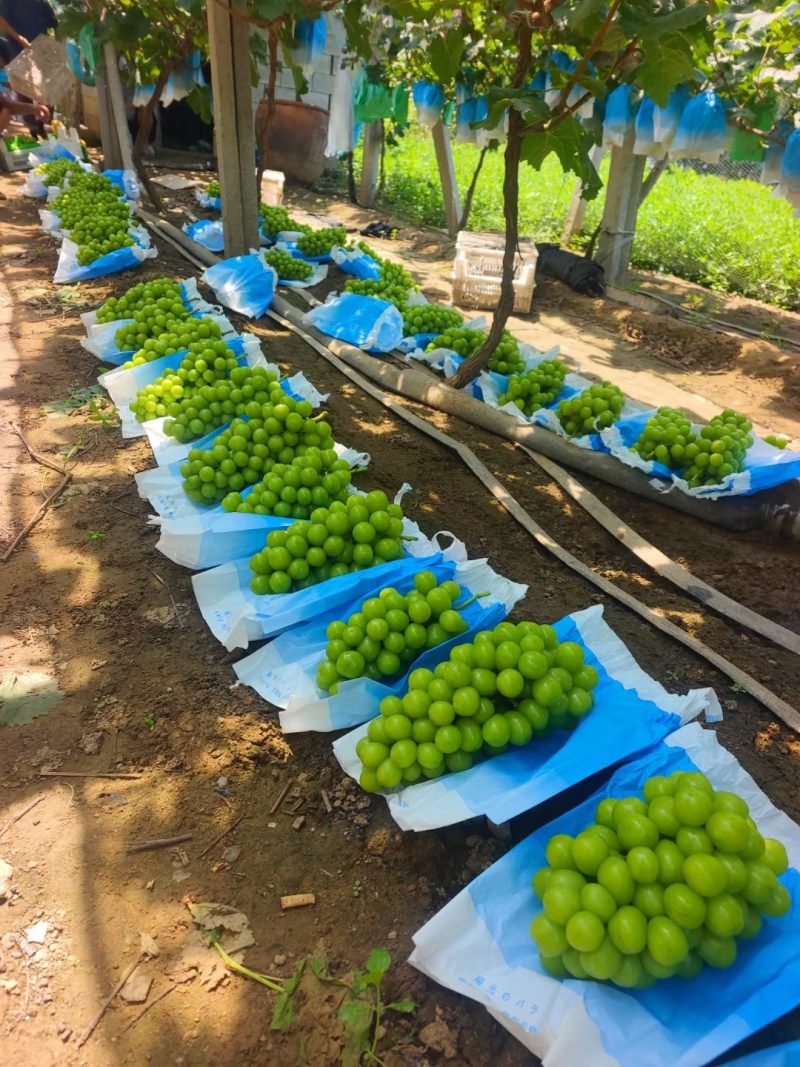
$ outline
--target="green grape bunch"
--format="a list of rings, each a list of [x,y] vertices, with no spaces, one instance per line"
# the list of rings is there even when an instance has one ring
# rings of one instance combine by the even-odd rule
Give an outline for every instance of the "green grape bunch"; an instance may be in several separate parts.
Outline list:
[[[264,235],[273,240],[278,233],[286,231],[295,231],[300,228],[294,223],[286,209],[281,206],[273,206],[262,203],[259,210],[261,229]]]
[[[779,878],[788,868],[787,850],[779,840],[762,837],[744,800],[733,792],[715,789],[705,775],[697,771],[677,771],[668,776],[656,775],[645,781],[641,795],[603,798],[596,806],[593,823],[573,837],[562,832],[551,837],[546,847],[547,864],[533,876],[533,890],[543,907],[530,924],[530,932],[545,970],[554,977],[609,982],[622,989],[642,989],[674,976],[691,980],[707,966],[717,969],[729,968],[737,958],[740,944],[758,937],[764,916],[781,917],[789,911],[792,899]]]
[[[120,351],[136,350],[142,348],[149,339],[157,339],[163,335],[172,333],[179,322],[185,322],[192,316],[181,300],[161,297],[133,313],[133,322],[122,326],[115,332],[114,341]]]
[[[560,402],[556,410],[562,426],[568,436],[574,437],[597,432],[610,426],[620,418],[625,401],[624,394],[612,383],[605,381],[599,384],[593,384],[578,395]]]
[[[180,308],[188,316],[188,311],[183,304],[180,283],[171,278],[159,278],[132,286],[120,297],[109,297],[97,312],[97,322],[104,323],[129,318],[135,318],[137,313],[143,311],[163,299],[168,300],[174,317],[180,317]],[[143,337],[141,344],[147,338]]]
[[[599,676],[594,667],[586,663],[583,647],[575,642],[559,640],[553,627],[526,621],[516,624],[502,622],[492,630],[479,631],[473,642],[455,645],[448,658],[433,669],[419,668],[410,674],[407,691],[401,696],[388,696],[380,702],[380,715],[369,723],[366,737],[358,741],[357,752],[362,764],[360,784],[367,792],[390,790],[428,778],[469,769],[480,756],[491,757],[547,736],[553,729],[573,730],[592,709]],[[452,597],[441,597],[448,609],[438,618],[442,627],[454,625]],[[424,595],[432,611],[438,604],[430,601],[443,595],[432,587]]]
[[[101,175],[81,170],[72,176],[70,183],[53,201],[52,208],[58,217],[62,228],[78,247],[77,260],[79,265],[86,265],[103,255],[120,248],[130,247],[135,243],[128,231],[130,219],[130,205],[122,198],[120,190],[108,179]]]
[[[686,464],[686,449],[697,439],[690,422],[679,410],[668,407],[661,407],[646,423],[637,442],[632,446],[632,450],[647,460],[654,460],[674,469],[681,468]]]
[[[45,185],[62,188],[68,175],[80,173],[83,169],[76,161],[64,158],[44,162],[38,166],[34,173],[40,175]]]
[[[218,323],[212,319],[205,317],[200,318],[188,317],[184,319],[173,319],[162,333],[146,338],[142,345],[123,366],[127,368],[140,365],[182,351],[192,349],[192,345],[199,342],[214,341],[221,339],[221,329]],[[124,332],[132,327],[122,327]]]
[[[329,508],[314,508],[308,520],[298,520],[285,530],[272,531],[268,534],[265,547],[251,557],[250,566],[253,575],[249,588],[257,595],[278,595],[298,591],[336,577],[396,560],[402,556],[403,512],[399,504],[391,504],[383,491],[374,490],[365,496],[349,495],[346,502],[334,501]]]
[[[461,314],[454,309],[444,306],[429,304],[406,305],[400,309],[403,316],[404,332],[406,336],[421,334],[434,334],[439,335],[449,328],[456,328],[462,325],[463,321]]]
[[[346,239],[346,229],[342,227],[328,227],[304,233],[298,238],[296,247],[304,256],[315,257],[327,255],[335,245],[343,245]]]
[[[461,612],[475,597],[457,604],[462,597],[462,589],[455,581],[447,580],[440,583],[431,571],[421,571],[414,576],[413,587],[405,595],[388,586],[363,602],[347,620],[335,620],[327,628],[328,645],[316,673],[316,684],[322,690],[334,694],[342,680],[365,677],[378,681],[400,675],[421,653],[465,632],[469,627]]]
[[[387,301],[394,304],[399,310],[403,311],[407,304],[409,292],[418,289],[411,274],[399,264],[386,260],[379,260],[380,270],[378,279],[369,279],[349,278],[344,287],[345,291],[362,295],[373,296]],[[367,252],[374,257],[375,253]]]
[[[238,492],[231,492],[224,497],[221,503],[224,511],[276,516],[282,518],[307,519],[317,507],[329,508],[334,501],[346,501],[352,477],[348,462],[338,458],[335,450],[310,447],[287,464],[274,463],[245,496]]]
[[[744,470],[746,454],[755,439],[751,436],[752,424],[745,416],[730,409],[725,409],[700,430],[700,436],[685,447],[686,468],[683,473],[683,477],[691,488],[719,484],[731,475]]]
[[[219,198],[221,194],[220,185],[218,181],[213,180],[208,182],[205,189],[206,195],[210,198]]]
[[[448,349],[465,358],[472,356],[488,339],[484,330],[467,327],[449,327],[428,345],[427,352],[439,348]],[[524,369],[524,361],[520,353],[518,342],[508,331],[504,330],[499,343],[489,360],[487,365],[488,369],[505,375],[522,373]]]
[[[280,280],[297,280],[302,281],[308,279],[313,273],[314,269],[311,264],[301,259],[294,257],[284,249],[274,248],[263,254],[264,261],[274,268]]]
[[[514,404],[528,417],[541,408],[549,407],[563,389],[567,369],[564,363],[557,359],[544,361],[526,372],[510,375],[506,392],[499,397],[500,406],[510,402]]]
[[[321,416],[313,418],[313,406],[306,400],[297,401],[285,394],[278,384],[272,384],[268,402],[260,405],[260,413],[256,414],[257,403],[248,404],[245,410],[248,419],[237,418],[215,438],[212,449],[191,449],[187,460],[180,468],[185,493],[197,504],[218,505],[229,493],[238,492],[260,481],[275,463],[290,464],[297,455],[303,455],[310,448],[331,449],[333,444],[330,426]]]

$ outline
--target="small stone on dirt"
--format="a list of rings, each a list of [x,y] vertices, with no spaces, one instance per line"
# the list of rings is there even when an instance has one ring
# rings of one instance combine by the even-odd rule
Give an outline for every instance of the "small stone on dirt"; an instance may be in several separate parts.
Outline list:
[[[25,930],[24,935],[26,940],[32,944],[44,944],[49,928],[49,923],[43,919]]]
[[[456,1035],[439,1016],[439,1012],[437,1010],[437,1019],[421,1029],[419,1033],[419,1038],[426,1047],[442,1054],[448,1059],[456,1058],[457,1051],[457,1044]]]
[[[134,974],[127,981],[120,992],[120,997],[128,1003],[137,1004],[145,1002],[148,996],[153,981],[152,977],[142,974]]]
[[[276,966],[283,966],[287,961],[287,956],[283,954],[276,954],[273,958],[273,964]]]
[[[10,885],[13,875],[14,868],[0,857],[0,902],[4,901],[8,896],[10,892]]]
[[[222,853],[222,859],[229,863],[235,862],[239,857],[241,853],[241,846],[237,845],[233,845],[225,848]]]
[[[87,755],[97,755],[101,750],[105,734],[101,731],[93,731],[84,734],[78,743],[78,747]]]
[[[153,958],[157,958],[160,954],[160,949],[158,943],[152,936],[145,932],[141,932],[140,937],[140,942],[141,952]]]

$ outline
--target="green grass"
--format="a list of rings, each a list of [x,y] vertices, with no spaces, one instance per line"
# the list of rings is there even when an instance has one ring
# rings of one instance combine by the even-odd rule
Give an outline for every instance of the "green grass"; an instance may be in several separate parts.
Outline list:
[[[773,197],[769,188],[748,180],[728,180],[672,166],[659,180],[640,211],[632,258],[633,266],[675,275],[720,291],[737,293],[783,307],[800,310],[800,223],[785,200]],[[425,132],[412,130],[395,147],[386,149],[384,199],[400,215],[414,223],[440,226],[444,224],[443,206],[432,141]],[[558,240],[575,182],[551,156],[539,173],[523,165],[520,177],[520,232],[537,240]],[[475,230],[503,230],[502,204],[503,152],[489,152],[486,157],[476,191],[468,228]],[[456,177],[464,197],[478,157],[478,149],[470,145],[454,145]],[[575,244],[584,244],[601,218],[603,193],[588,206],[584,229]]]

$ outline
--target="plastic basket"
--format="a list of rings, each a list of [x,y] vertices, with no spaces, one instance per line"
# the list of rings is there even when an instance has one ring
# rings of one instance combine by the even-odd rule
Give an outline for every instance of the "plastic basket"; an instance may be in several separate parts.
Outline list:
[[[495,308],[499,302],[504,251],[504,239],[502,235],[462,232],[458,234],[452,273],[452,302],[460,307],[490,309]],[[515,265],[513,311],[527,313],[531,308],[535,279],[537,251],[534,243],[526,238],[519,242]]]

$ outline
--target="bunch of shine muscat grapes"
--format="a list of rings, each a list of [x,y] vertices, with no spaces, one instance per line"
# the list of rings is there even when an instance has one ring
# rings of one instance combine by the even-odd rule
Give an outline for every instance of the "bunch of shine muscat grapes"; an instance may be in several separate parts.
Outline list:
[[[646,460],[654,460],[674,469],[685,466],[687,447],[697,440],[690,422],[679,410],[668,407],[661,407],[646,423],[638,440],[632,447],[632,451],[636,452]]]
[[[275,530],[268,534],[265,547],[251,557],[250,567],[254,575],[249,586],[256,595],[278,595],[297,591],[336,577],[396,560],[402,556],[403,516],[401,505],[390,503],[383,491],[375,490],[363,496],[350,495],[346,502],[336,501],[328,508],[315,508],[308,520],[297,521],[285,530]]]
[[[348,463],[338,457],[334,449],[310,447],[287,464],[273,463],[260,482],[256,483],[246,495],[236,492],[228,493],[221,502],[223,509],[229,512],[278,516],[282,518],[307,519],[316,508],[329,508],[334,501],[346,501],[352,476]]]
[[[75,161],[63,158],[45,162],[38,166],[34,173],[40,175],[46,186],[56,186],[62,189],[67,175],[80,172],[84,169]]]
[[[301,228],[294,223],[286,209],[281,206],[272,206],[261,203],[259,213],[262,233],[268,238],[273,239],[281,232],[297,230]]]
[[[207,185],[205,192],[208,197],[213,198],[218,198],[221,194],[220,185],[218,181],[211,180]]]
[[[475,597],[457,605],[463,591],[456,581],[449,580],[439,583],[432,571],[422,571],[415,575],[412,589],[404,595],[391,587],[384,588],[375,596],[366,599],[348,619],[331,622],[325,632],[329,642],[317,670],[316,681],[320,689],[335,694],[340,681],[364,676],[376,680],[399,675],[422,653],[465,632],[469,626],[460,613]]]
[[[407,305],[400,309],[403,315],[404,335],[409,336],[419,334],[441,334],[447,329],[460,326],[463,322],[463,318],[459,312],[449,307],[431,304]]]
[[[77,260],[80,265],[86,265],[101,256],[119,248],[132,246],[134,242],[128,231],[130,216],[130,207],[121,197],[119,189],[105,177],[82,170],[71,178],[70,184],[53,201],[52,207],[59,219],[62,228],[78,246]]]
[[[315,257],[329,254],[333,247],[344,243],[346,239],[346,231],[344,227],[327,227],[319,230],[314,230],[303,234],[297,241],[296,247],[304,256]]]
[[[566,371],[565,363],[557,359],[544,361],[534,368],[520,374],[510,375],[506,392],[499,397],[500,405],[510,402],[514,403],[525,415],[530,416],[537,410],[551,405],[563,388]]]
[[[133,314],[134,321],[121,327],[116,331],[114,339],[118,348],[122,351],[142,349],[149,339],[155,340],[174,331],[176,323],[190,319],[190,312],[180,300],[160,297]],[[166,344],[164,344],[164,354],[166,354]]]
[[[127,318],[135,318],[138,313],[144,311],[150,314],[151,305],[158,305],[159,312],[164,310],[158,303],[161,299],[166,299],[173,317],[180,317],[181,311],[188,313],[183,303],[180,283],[173,279],[165,277],[139,283],[131,287],[120,297],[109,297],[96,313],[98,323],[105,323]],[[145,340],[143,335],[141,343]]]
[[[701,429],[699,437],[685,448],[685,458],[688,464],[682,475],[691,488],[719,484],[727,477],[744,469],[746,453],[753,443],[752,424],[746,417],[727,408]]]
[[[557,406],[557,414],[563,428],[569,436],[582,436],[589,433],[597,432],[612,425],[620,417],[625,401],[623,393],[612,383],[605,381],[599,384],[593,384],[578,395],[569,399],[562,400]]]
[[[654,776],[645,781],[642,795],[603,799],[597,804],[594,823],[574,837],[556,833],[546,847],[547,864],[533,877],[533,888],[544,909],[532,921],[530,931],[546,971],[555,976],[608,981],[623,988],[645,988],[659,979],[695,977],[705,966],[729,968],[737,957],[739,941],[757,937],[764,916],[783,917],[792,905],[788,891],[777,879],[788,867],[785,846],[760,834],[744,800],[732,792],[715,790],[702,772],[677,772],[669,776]]]
[[[190,350],[194,344],[220,340],[222,330],[217,322],[207,317],[197,318],[189,316],[184,319],[172,319],[161,334],[146,339],[141,346],[123,366],[127,368],[144,364],[168,355]]]
[[[297,455],[303,455],[309,448],[332,449],[332,435],[330,427],[321,415],[312,419],[313,407],[307,400],[297,401],[285,394],[278,384],[272,383],[268,402],[260,406],[260,414],[236,419],[216,437],[210,450],[193,449],[180,469],[185,493],[196,503],[211,505],[219,504],[230,492],[240,492],[248,486],[257,484],[275,463],[290,464]]]
[[[401,312],[407,303],[410,292],[418,288],[411,274],[399,264],[383,259],[379,259],[380,271],[378,279],[367,279],[349,278],[344,287],[345,291],[362,295],[372,296],[394,304]]]
[[[263,254],[264,261],[274,268],[280,280],[305,280],[313,274],[313,266],[304,260],[294,257],[284,249],[274,248]]]
[[[427,351],[442,348],[448,349],[465,358],[469,358],[485,343],[487,335],[485,331],[468,327],[451,327],[435,338],[428,346]],[[504,330],[500,342],[487,363],[488,369],[504,374],[515,374],[522,373],[524,369],[524,362],[520,353],[518,342],[509,332]]]
[[[164,432],[183,444],[205,435],[238,415],[243,415],[252,404],[260,414],[262,404],[268,401],[271,387],[276,381],[275,375],[263,368],[240,367],[235,356],[222,341],[209,344],[198,344],[187,354],[177,369],[166,373],[139,391],[131,409],[139,421],[169,416],[164,423]]]
[[[366,791],[389,790],[427,778],[469,769],[478,757],[500,755],[510,746],[521,746],[546,735],[553,729],[573,729],[590,710],[594,702],[593,690],[599,680],[596,669],[584,662],[584,649],[575,642],[560,642],[552,627],[527,621],[515,625],[505,621],[490,631],[480,631],[473,642],[454,646],[448,659],[431,670],[422,667],[410,673],[407,692],[401,696],[388,696],[380,702],[380,716],[369,723],[367,734],[356,747],[363,766],[359,782]]]

